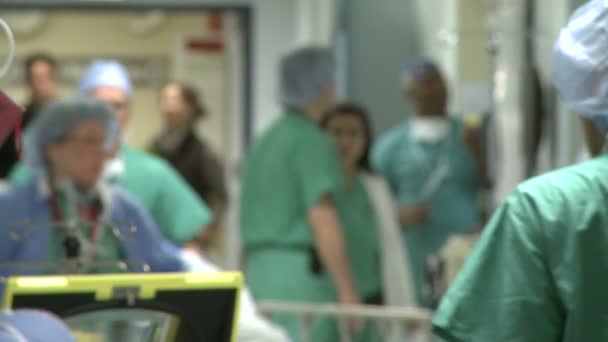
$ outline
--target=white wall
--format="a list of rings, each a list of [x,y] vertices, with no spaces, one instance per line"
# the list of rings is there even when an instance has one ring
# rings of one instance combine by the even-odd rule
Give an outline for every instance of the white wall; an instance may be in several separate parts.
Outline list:
[[[256,134],[260,132],[270,124],[280,114],[281,108],[277,105],[276,98],[277,64],[281,55],[294,45],[298,39],[321,42],[326,41],[327,32],[333,25],[331,16],[327,10],[332,7],[334,0],[316,0],[309,4],[310,0],[207,0],[204,5],[235,6],[245,5],[251,7],[253,15],[253,79],[253,129]],[[33,43],[31,48],[20,46],[20,53],[25,53],[35,48]],[[192,5],[192,1],[175,1],[168,5],[174,5],[181,3]],[[18,99],[23,98],[23,93],[18,91],[14,94]],[[44,49],[47,45],[34,44],[40,49]],[[302,13],[302,9],[308,9],[307,16]],[[145,1],[133,1],[129,3],[141,3]],[[69,1],[54,1],[61,3],[69,3]],[[145,139],[136,139],[138,144]],[[118,29],[117,27],[105,26],[111,29]],[[76,29],[72,31],[77,34],[80,29]],[[151,125],[159,126],[152,121]],[[90,44],[90,48],[94,48],[94,44]],[[319,18],[323,18],[320,25]]]
[[[16,36],[17,54],[22,57],[34,52],[44,51],[53,54],[57,59],[61,67],[71,67],[65,61],[69,58],[92,58],[106,57],[129,58],[162,58],[166,60],[167,77],[172,79],[176,75],[171,72],[175,51],[179,37],[186,33],[204,34],[208,32],[207,25],[207,15],[203,12],[186,13],[180,12],[168,14],[164,23],[150,34],[144,35],[133,34],[128,29],[128,20],[133,16],[131,12],[66,10],[49,11],[45,16],[45,22],[41,30],[30,36]],[[153,137],[161,128],[161,117],[158,104],[158,92],[161,84],[150,84],[135,87],[132,102],[132,117],[128,132],[128,142],[140,147],[146,147]],[[203,100],[210,113],[210,117],[204,123],[212,133],[208,138],[216,149],[223,150],[224,102],[222,85],[210,79],[204,87],[207,94],[203,94]],[[19,101],[23,102],[27,100],[23,86],[13,86],[4,88],[12,96]],[[76,89],[77,83],[62,87],[62,94],[72,94]],[[210,57],[214,62],[219,59],[217,65],[222,66],[223,52]],[[201,73],[200,78],[205,79],[206,73]],[[203,55],[203,59],[209,59],[208,55]],[[15,65],[13,72],[21,66]]]

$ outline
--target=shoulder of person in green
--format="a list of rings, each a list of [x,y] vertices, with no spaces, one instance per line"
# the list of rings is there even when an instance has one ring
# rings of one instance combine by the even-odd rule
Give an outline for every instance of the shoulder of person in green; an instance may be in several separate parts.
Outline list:
[[[600,270],[608,267],[608,261],[601,257],[608,240],[608,210],[605,205],[608,201],[608,156],[542,176],[520,185],[495,214],[483,233],[470,258],[445,296],[433,321],[433,331],[447,341],[587,341],[608,339],[604,316],[605,302],[597,299],[603,297],[608,284],[608,278]]]
[[[212,221],[212,215],[209,209],[180,176],[167,162],[155,156],[128,146],[123,146],[120,152],[121,156],[125,162],[125,175],[120,178],[120,184],[127,190],[136,196],[148,210],[155,220],[165,237],[174,242],[180,244],[193,239],[195,235],[207,226]]]
[[[22,162],[18,162],[12,169],[9,175],[9,179],[10,183],[15,184],[21,184],[25,183],[33,177],[33,173],[31,169],[27,165]]]
[[[372,148],[371,159],[372,168],[385,177],[391,182],[391,163],[396,158],[401,146],[401,143],[407,138],[408,130],[409,130],[407,121],[396,127],[381,135]]]
[[[287,113],[256,141],[245,163],[244,168],[241,201],[241,220],[245,245],[260,244],[278,244],[308,246],[312,244],[312,237],[307,220],[306,211],[320,199],[323,194],[331,192],[340,182],[336,156],[330,141],[311,120],[298,113]]]

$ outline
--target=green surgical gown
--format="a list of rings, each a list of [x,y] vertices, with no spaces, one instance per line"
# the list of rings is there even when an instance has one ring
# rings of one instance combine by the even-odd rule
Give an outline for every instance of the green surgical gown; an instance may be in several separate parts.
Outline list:
[[[495,214],[483,233],[468,261],[445,296],[433,321],[435,333],[447,341],[484,342],[488,341],[549,342],[563,342],[608,341],[608,155],[591,161],[544,175],[520,185]]]
[[[333,197],[344,231],[349,260],[351,264],[354,281],[358,296],[364,301],[377,300],[382,294],[380,255],[377,220],[368,194],[360,177],[356,177],[350,187],[342,188],[334,192]],[[377,327],[376,320],[365,321],[364,329],[354,336],[354,341],[361,342],[367,342],[382,341]],[[376,305],[381,304],[374,301]]]
[[[344,188],[334,192],[333,197],[343,227],[346,240],[349,258],[352,268],[355,285],[359,296],[364,299],[379,295],[381,291],[380,254],[376,217],[366,190],[360,178],[356,177],[350,188]]]
[[[343,186],[335,149],[330,140],[311,119],[300,113],[287,113],[272,126],[254,144],[243,166],[240,212],[242,239],[246,254],[245,270],[251,291],[257,300],[273,300],[315,302],[336,302],[336,293],[324,272],[317,267],[318,259],[315,255],[314,241],[307,213],[325,196]],[[326,319],[313,322],[313,341],[336,341],[335,331],[331,321]],[[293,316],[275,315],[271,318],[285,328],[296,341],[300,340],[301,334],[298,321]]]
[[[149,154],[127,146],[123,146],[120,151],[120,157],[125,161],[125,172],[119,180],[119,184],[136,197],[149,212],[161,230],[162,234],[169,240],[179,245],[192,239],[211,222],[212,216],[211,212],[173,168],[164,161]],[[30,170],[24,164],[18,164],[11,174],[11,182],[21,183],[28,180],[32,175]]]
[[[418,302],[423,305],[429,305],[429,299],[424,290],[425,278],[425,264],[428,257],[439,250],[451,235],[455,234],[471,232],[479,222],[478,203],[478,188],[476,172],[473,160],[462,141],[462,122],[450,117],[448,134],[444,140],[438,143],[422,143],[414,140],[411,134],[411,126],[408,121],[383,135],[373,149],[371,158],[374,169],[386,178],[400,206],[421,202],[431,210],[431,217],[427,222],[418,226],[403,227],[403,235],[409,250]],[[448,165],[448,174],[431,195],[425,195],[423,189],[430,176],[445,159]]]

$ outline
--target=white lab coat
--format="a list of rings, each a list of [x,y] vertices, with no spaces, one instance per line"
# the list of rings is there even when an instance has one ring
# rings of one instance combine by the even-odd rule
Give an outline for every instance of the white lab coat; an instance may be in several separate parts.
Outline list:
[[[379,229],[379,236],[381,255],[381,267],[384,301],[386,306],[404,306],[413,307],[417,306],[415,299],[407,246],[401,234],[401,229],[398,219],[398,211],[393,195],[384,179],[369,173],[362,173],[361,177],[376,215],[377,225]],[[407,341],[427,341],[429,332],[423,329],[418,329],[417,331],[408,333]],[[404,341],[404,329],[390,329],[386,341]]]

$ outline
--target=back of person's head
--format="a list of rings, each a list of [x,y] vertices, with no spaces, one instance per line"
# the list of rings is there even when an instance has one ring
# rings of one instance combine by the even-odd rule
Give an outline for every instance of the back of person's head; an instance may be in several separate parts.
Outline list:
[[[91,97],[85,96],[77,96],[56,101],[52,103],[36,116],[25,132],[23,140],[24,157],[29,165],[39,172],[47,172],[48,165],[44,153],[44,148],[49,144],[60,140],[68,135],[77,125],[86,120],[96,120],[102,122],[106,129],[107,140],[108,148],[117,139],[118,129],[114,116],[108,106],[102,102]]]
[[[59,318],[49,313],[38,310],[26,309],[20,309],[20,310],[0,312],[0,342],[76,342],[76,340],[65,323]]]
[[[335,80],[335,60],[331,50],[323,47],[305,47],[292,52],[283,57],[280,64],[279,97],[282,105],[287,108],[293,108],[298,109],[309,105],[317,100],[323,93]]]
[[[79,92],[83,94],[89,94],[99,87],[112,87],[120,89],[125,92],[130,97],[132,93],[132,84],[128,73],[126,69],[122,64],[115,60],[97,60],[92,63],[82,77],[79,86]]]
[[[24,62],[24,74],[26,81],[30,82],[32,75],[32,71],[34,64],[41,62],[48,65],[53,76],[55,76],[57,68],[57,62],[55,58],[51,55],[47,53],[43,52],[38,52],[27,56]]]
[[[428,58],[419,57],[405,64],[402,69],[401,74],[406,89],[413,86],[417,85],[433,77],[441,77],[442,75],[441,71],[438,65],[432,60]]]
[[[606,15],[608,11],[608,7],[604,1],[588,1],[574,12],[570,18],[568,24],[561,31],[554,48],[553,65],[553,82],[562,100],[576,113],[591,121],[604,137],[608,135],[608,40],[606,34]]]

